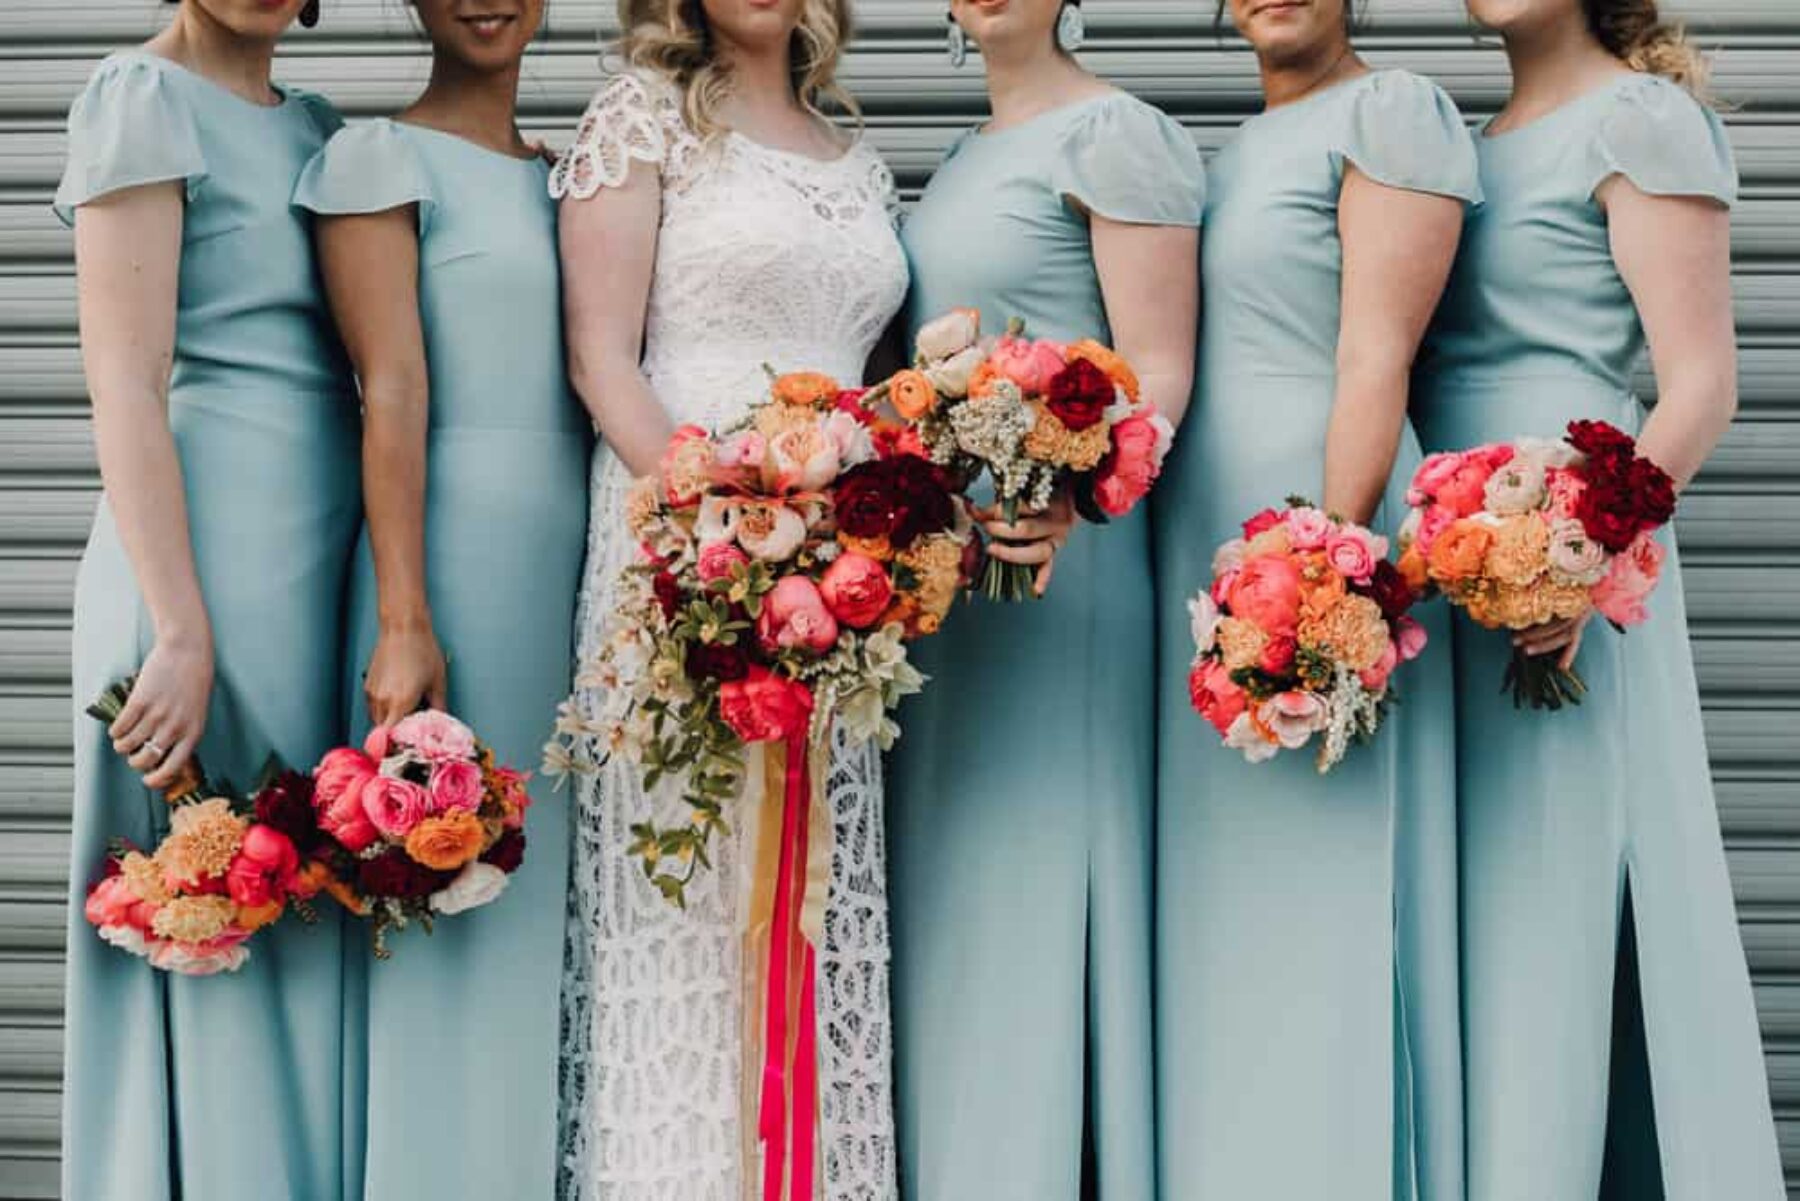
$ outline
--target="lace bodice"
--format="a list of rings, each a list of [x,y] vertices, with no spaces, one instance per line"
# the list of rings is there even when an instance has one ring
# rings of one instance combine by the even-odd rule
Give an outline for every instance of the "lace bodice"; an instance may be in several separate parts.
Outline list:
[[[718,426],[736,417],[767,388],[764,367],[826,371],[848,385],[860,382],[868,354],[905,297],[908,270],[895,233],[893,178],[872,150],[859,140],[838,160],[818,161],[727,134],[703,141],[685,125],[675,90],[654,76],[626,73],[603,86],[550,179],[551,194],[581,200],[623,183],[637,162],[655,167],[661,184],[662,214],[645,329],[644,371],[653,392],[677,422]],[[613,761],[578,788],[563,1002],[561,1196],[566,1201],[739,1201],[745,1180],[756,1180],[755,1133],[742,1125],[745,1065],[740,858],[731,839],[717,849],[715,871],[697,880],[685,911],[671,908],[625,852],[632,823],[652,814],[662,825],[683,819],[678,794],[645,795],[632,769]],[[838,731],[827,785],[836,839],[819,972],[823,1201],[894,1201],[897,1195],[887,974],[889,950],[879,755],[871,745],[851,747]],[[596,647],[618,573],[636,552],[621,520],[630,476],[604,445],[595,456],[589,552],[576,632],[584,657]],[[577,703],[592,715],[604,699],[584,691]]]

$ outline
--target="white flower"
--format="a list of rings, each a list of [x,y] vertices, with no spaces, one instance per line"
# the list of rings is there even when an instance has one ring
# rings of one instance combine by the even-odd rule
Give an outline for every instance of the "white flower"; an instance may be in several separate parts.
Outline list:
[[[740,511],[739,503],[731,499],[715,496],[707,496],[701,500],[695,528],[695,536],[703,545],[734,540]]]
[[[917,354],[927,363],[938,363],[977,345],[980,329],[980,316],[977,310],[964,308],[953,310],[923,325],[914,337]]]
[[[1326,728],[1330,719],[1325,703],[1315,694],[1297,690],[1291,690],[1274,695],[1257,707],[1257,717],[1284,748],[1299,749],[1317,732]]]
[[[985,359],[985,353],[978,347],[970,347],[926,368],[924,374],[933,387],[941,396],[952,399],[962,399],[967,396],[969,384],[975,371]]]
[[[468,863],[448,885],[430,896],[429,905],[434,912],[446,915],[456,914],[488,904],[497,898],[507,888],[508,874],[496,866],[476,860]]]
[[[1191,623],[1191,630],[1198,654],[1203,656],[1213,649],[1216,639],[1216,632],[1223,616],[1221,611],[1208,592],[1203,591],[1188,603]]]
[[[1581,458],[1580,452],[1563,439],[1552,440],[1533,437],[1523,437],[1515,441],[1515,460],[1526,459],[1536,464],[1540,469],[1567,468],[1575,465]]]
[[[846,468],[870,461],[876,457],[876,451],[869,430],[850,413],[839,410],[831,413],[824,421],[824,432],[836,446],[841,463]]]
[[[1495,471],[1486,483],[1484,490],[1484,505],[1489,512],[1502,515],[1516,515],[1530,512],[1541,506],[1547,494],[1545,468],[1528,458],[1516,457]]]
[[[1253,763],[1261,763],[1273,757],[1280,748],[1264,737],[1247,712],[1238,716],[1227,730],[1224,740],[1224,746],[1242,751],[1247,761]]]
[[[837,718],[851,740],[857,744],[873,742],[884,750],[891,746],[892,739],[885,737],[893,723],[887,718],[887,709],[880,688],[858,686],[840,699],[835,712]]]
[[[1604,548],[1587,536],[1585,528],[1579,520],[1566,518],[1552,522],[1547,557],[1550,566],[1559,578],[1568,583],[1585,587],[1595,585],[1607,574],[1609,562]]]
[[[142,931],[135,927],[127,925],[100,926],[97,931],[102,940],[115,947],[140,957],[147,956],[151,948]]]
[[[1240,569],[1243,565],[1247,543],[1242,538],[1234,538],[1220,545],[1214,555],[1211,566],[1215,579],[1228,573]]]
[[[1399,543],[1404,547],[1409,546],[1415,541],[1423,523],[1424,513],[1423,508],[1414,508],[1409,511],[1398,532]]]

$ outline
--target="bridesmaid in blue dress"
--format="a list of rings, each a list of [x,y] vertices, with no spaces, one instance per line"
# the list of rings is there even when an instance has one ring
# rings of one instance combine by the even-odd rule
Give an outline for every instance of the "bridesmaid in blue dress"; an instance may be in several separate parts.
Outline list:
[[[1510,649],[1505,636],[1457,619],[1455,644],[1470,1201],[1587,1197],[1773,1200],[1785,1196],[1756,1021],[1715,809],[1674,539],[1663,538],[1669,556],[1646,623],[1622,637],[1601,623],[1552,625],[1520,636],[1526,649],[1577,664],[1591,690],[1578,710],[1517,712],[1496,687]],[[1486,206],[1474,214],[1420,369],[1416,411],[1426,446],[1441,450],[1526,435],[1557,438],[1572,419],[1601,419],[1640,435],[1640,448],[1686,485],[1729,425],[1737,397],[1727,213],[1737,180],[1721,122],[1681,86],[1703,81],[1704,62],[1661,24],[1648,0],[1472,2],[1472,16],[1502,33],[1515,78],[1511,99],[1477,139]],[[1660,399],[1648,420],[1629,388],[1647,336]]]
[[[352,736],[431,704],[466,719],[505,763],[533,766],[558,702],[570,691],[572,614],[585,542],[590,426],[565,384],[555,210],[547,189],[548,165],[514,125],[521,58],[542,19],[542,0],[525,0],[504,17],[462,20],[456,0],[421,0],[414,6],[434,51],[430,85],[400,117],[347,126],[302,176],[295,203],[315,213],[326,286],[362,389],[366,527],[350,591],[346,690]],[[351,1052],[347,1123],[353,1167],[346,1194],[378,1201],[456,1197],[552,1197],[556,1170],[558,1015],[568,834],[566,809],[535,783],[525,863],[500,899],[424,933],[402,935],[391,962],[371,963],[366,947],[352,947],[346,965]]]
[[[105,494],[76,580],[73,685],[78,710],[119,676],[141,673],[129,707],[109,733],[78,712],[74,719],[75,781],[67,977],[62,1196],[83,1201],[231,1201],[245,1197],[335,1198],[339,1193],[341,980],[338,912],[327,906],[317,927],[291,921],[259,934],[241,971],[202,980],[162,974],[103,944],[82,919],[82,897],[112,836],[151,847],[169,828],[161,787],[196,751],[210,772],[247,783],[271,755],[306,766],[339,739],[340,601],[358,521],[355,409],[349,378],[318,289],[306,221],[288,206],[294,179],[339,122],[323,100],[269,83],[274,43],[301,12],[303,1],[184,0],[167,29],[142,48],[113,55],[101,65],[70,113],[68,165],[54,203],[74,229],[82,344]]]
[[[1084,1194],[1125,1201],[1153,1198],[1150,958],[1153,625],[1148,523],[1141,513],[1104,530],[1075,532],[1042,599],[1018,604],[973,603],[918,649],[933,685],[908,710],[889,776],[898,1113],[903,1190],[918,1201],[1074,1201]],[[1038,338],[1110,340],[1141,372],[1144,395],[1177,420],[1189,399],[1196,314],[1197,233],[1205,185],[1197,152],[1184,131],[1164,115],[1087,74],[1068,56],[1080,24],[1058,0],[1019,0],[1002,7],[957,0],[951,14],[983,52],[994,118],[955,143],[903,232],[914,279],[907,320],[912,329],[955,306],[978,306],[989,333],[1018,316]],[[991,532],[1027,543],[998,553],[1040,564],[1069,536],[1067,506]]]
[[[1194,404],[1153,501],[1158,640],[1156,977],[1159,1195],[1169,1201],[1262,1197],[1451,1201],[1461,1196],[1461,1092],[1458,1031],[1454,796],[1448,655],[1428,653],[1394,677],[1402,702],[1376,740],[1321,777],[1307,753],[1249,765],[1192,712],[1184,683],[1193,651],[1186,600],[1211,581],[1211,554],[1249,515],[1294,493],[1391,534],[1403,514],[1403,486],[1420,454],[1405,419],[1411,363],[1453,258],[1465,204],[1479,199],[1473,150],[1455,106],[1433,83],[1401,71],[1370,71],[1351,49],[1343,0],[1285,9],[1232,0],[1232,19],[1256,50],[1267,108],[1246,121],[1210,164],[1203,277],[1205,315]],[[1441,612],[1421,614],[1440,649],[1448,640]]]

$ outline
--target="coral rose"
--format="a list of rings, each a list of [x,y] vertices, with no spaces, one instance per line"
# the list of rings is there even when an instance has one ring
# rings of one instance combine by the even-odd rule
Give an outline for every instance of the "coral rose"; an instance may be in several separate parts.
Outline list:
[[[1269,638],[1264,645],[1257,664],[1259,670],[1271,676],[1281,677],[1286,675],[1293,669],[1297,652],[1297,642],[1294,637],[1286,635]]]
[[[742,549],[730,542],[714,542],[701,547],[697,557],[696,573],[702,582],[711,583],[729,579],[734,569],[748,564],[749,558]]]
[[[1094,493],[1096,502],[1102,511],[1113,517],[1123,517],[1148,494],[1159,476],[1167,441],[1157,423],[1168,424],[1160,413],[1150,412],[1131,416],[1119,422],[1111,431],[1113,449],[1100,466]]]
[[[804,735],[811,721],[813,706],[813,695],[805,685],[758,666],[752,666],[744,680],[725,683],[719,690],[720,717],[744,742],[779,741]]]
[[[793,372],[778,376],[771,384],[771,394],[777,400],[790,405],[805,407],[824,407],[834,402],[841,389],[836,381],[830,377],[819,372]]]
[[[1034,341],[1014,336],[1007,336],[999,339],[990,353],[988,363],[999,376],[1011,381],[1027,394],[1042,394],[1066,365],[1066,351],[1061,345],[1047,341]]]
[[[758,641],[766,653],[774,654],[783,649],[798,648],[814,654],[822,654],[834,646],[839,636],[839,627],[818,587],[806,576],[791,575],[782,578],[763,599],[756,626]]]
[[[1377,693],[1384,692],[1392,673],[1401,661],[1397,645],[1390,641],[1384,651],[1383,655],[1375,664],[1359,672],[1359,679],[1364,688]]]
[[[873,625],[885,611],[893,596],[892,582],[882,564],[866,555],[845,552],[830,564],[821,577],[819,589],[826,606],[837,620],[855,629],[865,629]]]
[[[426,818],[418,823],[405,838],[405,849],[409,857],[424,867],[439,871],[455,871],[479,854],[486,842],[486,829],[477,815],[461,810],[453,810],[444,814]]]
[[[1197,663],[1190,672],[1188,681],[1190,698],[1195,710],[1222,735],[1226,734],[1240,715],[1244,713],[1248,703],[1247,693],[1230,679],[1230,674],[1216,658],[1206,658]]]
[[[921,371],[909,369],[897,373],[889,382],[889,398],[896,412],[906,421],[917,421],[932,411],[938,403],[938,394],[930,379]]]
[[[428,814],[429,799],[425,789],[405,779],[378,775],[369,780],[361,791],[362,808],[369,822],[384,836],[397,839],[406,837]]]
[[[480,808],[485,792],[481,769],[475,764],[465,761],[449,761],[437,765],[431,772],[428,788],[430,811],[435,813],[453,809],[460,809],[474,812]]]
[[[1461,520],[1450,526],[1433,543],[1429,556],[1430,578],[1445,583],[1456,583],[1476,578],[1482,570],[1494,538],[1492,531],[1481,523],[1470,520]]]
[[[1276,555],[1247,559],[1232,582],[1225,607],[1235,616],[1252,622],[1268,635],[1293,634],[1298,625],[1300,600],[1300,572],[1291,560]]]

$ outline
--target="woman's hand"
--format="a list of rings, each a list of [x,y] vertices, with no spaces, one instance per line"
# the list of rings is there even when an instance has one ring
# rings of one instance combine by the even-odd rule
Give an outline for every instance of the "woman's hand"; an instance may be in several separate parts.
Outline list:
[[[418,710],[422,705],[439,710],[447,708],[447,661],[430,626],[426,623],[386,629],[381,632],[363,682],[364,692],[371,720],[378,725],[392,725]]]
[[[213,649],[209,635],[159,637],[141,667],[121,714],[109,728],[115,750],[142,776],[147,787],[159,790],[175,782],[192,757],[205,729],[214,674]]]
[[[1517,632],[1513,639],[1514,646],[1529,656],[1538,657],[1559,652],[1558,667],[1564,671],[1572,670],[1581,645],[1585,628],[1594,613],[1590,610],[1580,617],[1550,622]]]
[[[990,540],[987,551],[990,556],[1003,562],[1038,567],[1032,590],[1040,597],[1046,592],[1054,572],[1055,556],[1068,539],[1076,521],[1073,503],[1066,493],[1059,491],[1045,510],[1020,514],[1016,522],[1007,523],[997,508],[976,511],[976,516]]]

